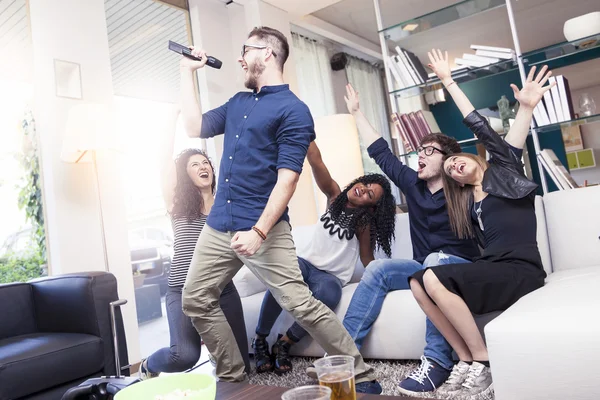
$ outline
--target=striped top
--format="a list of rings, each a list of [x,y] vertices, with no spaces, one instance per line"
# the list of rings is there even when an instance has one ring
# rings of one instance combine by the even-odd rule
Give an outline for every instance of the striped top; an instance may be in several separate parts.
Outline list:
[[[206,216],[201,214],[201,217],[189,220],[186,218],[176,218],[172,219],[172,223],[174,235],[174,253],[168,279],[168,285],[172,287],[179,287],[184,285],[193,255],[196,244],[200,234],[206,222]]]

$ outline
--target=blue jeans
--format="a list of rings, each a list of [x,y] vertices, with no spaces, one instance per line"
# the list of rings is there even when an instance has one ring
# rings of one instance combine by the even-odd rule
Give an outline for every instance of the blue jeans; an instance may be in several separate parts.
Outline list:
[[[384,300],[388,292],[398,290],[409,290],[408,278],[414,273],[425,268],[439,265],[461,263],[468,263],[469,261],[456,256],[439,253],[431,253],[421,264],[413,260],[382,259],[373,261],[368,265],[358,286],[354,293],[342,324],[348,331],[359,349],[379,314]],[[433,324],[427,318],[426,325],[426,344],[424,355],[450,371],[454,364],[452,357],[452,348]]]
[[[342,285],[340,280],[333,275],[324,271],[318,269],[302,258],[298,257],[298,263],[304,280],[307,284],[314,297],[319,300],[332,310],[337,306],[341,298],[342,292]],[[282,310],[270,291],[267,291],[262,303],[256,334],[263,336],[268,336]],[[308,333],[295,321],[285,334],[296,343]]]
[[[193,367],[198,362],[201,352],[201,338],[191,321],[190,317],[186,316],[182,309],[182,287],[168,287],[166,295],[166,307],[170,336],[170,346],[160,349],[147,358],[148,371],[155,373],[164,372],[170,373],[181,372]],[[246,367],[246,372],[250,371],[248,344],[241,300],[234,284],[230,282],[224,288],[220,298],[220,305],[233,332]]]

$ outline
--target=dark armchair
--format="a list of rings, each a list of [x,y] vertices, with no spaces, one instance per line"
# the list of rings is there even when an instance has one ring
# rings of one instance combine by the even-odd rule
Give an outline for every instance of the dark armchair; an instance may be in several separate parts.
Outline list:
[[[65,391],[91,377],[117,375],[110,315],[110,303],[118,299],[116,278],[111,274],[103,272],[89,272],[41,278],[30,282],[0,285],[0,400],[19,399],[60,399]],[[118,307],[115,312],[121,365],[128,365],[126,345],[121,313]],[[120,373],[128,375],[128,370]]]

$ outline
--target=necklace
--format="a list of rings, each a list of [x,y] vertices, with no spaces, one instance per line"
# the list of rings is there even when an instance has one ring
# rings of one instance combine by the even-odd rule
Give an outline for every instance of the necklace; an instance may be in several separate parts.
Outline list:
[[[481,217],[482,213],[482,207],[481,209],[482,203],[485,198],[480,201],[478,206],[477,207],[477,202],[474,203],[474,208],[481,231],[484,231],[484,227],[483,222]]]

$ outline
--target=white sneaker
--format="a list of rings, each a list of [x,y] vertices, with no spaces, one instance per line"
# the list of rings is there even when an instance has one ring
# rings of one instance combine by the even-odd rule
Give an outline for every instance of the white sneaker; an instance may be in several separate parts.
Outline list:
[[[318,378],[317,372],[315,367],[311,363],[311,366],[307,367],[306,371],[305,371],[307,375],[308,376],[312,379],[317,380]],[[328,356],[328,354],[326,352],[323,357],[323,358]]]
[[[470,365],[465,362],[461,361],[454,366],[449,377],[446,381],[435,393],[443,396],[446,398],[452,398],[462,390],[465,388],[461,385],[465,382],[467,376],[470,369]]]
[[[138,372],[138,378],[142,381],[158,377],[160,373],[153,373],[148,370],[147,363],[147,359],[143,359],[140,364],[140,366]]]
[[[493,389],[491,369],[482,364],[474,361],[468,372],[465,380],[462,384],[463,389],[461,394],[470,397],[476,395],[482,395],[486,394]]]
[[[316,368],[312,365],[308,367],[307,366],[306,373],[309,378],[316,380],[318,379],[317,371],[316,373]]]

